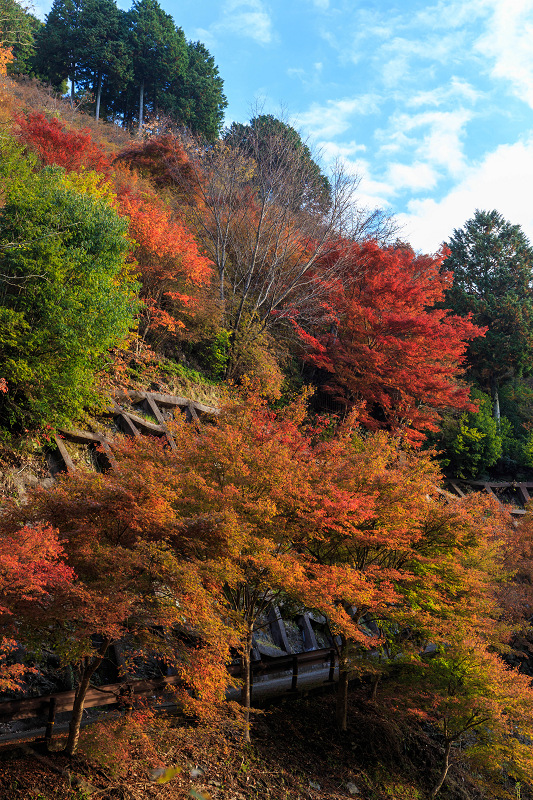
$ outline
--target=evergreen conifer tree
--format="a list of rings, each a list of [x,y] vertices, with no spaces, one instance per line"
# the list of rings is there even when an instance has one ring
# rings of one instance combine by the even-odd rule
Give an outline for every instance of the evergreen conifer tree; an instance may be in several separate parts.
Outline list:
[[[224,111],[227,106],[227,100],[223,92],[223,83],[213,57],[202,42],[189,41],[187,45],[188,65],[186,72],[178,76],[172,85],[167,104],[168,113],[196,134],[200,134],[209,141],[214,141],[219,137],[224,117]]]
[[[135,0],[129,13],[131,47],[133,62],[133,80],[138,93],[139,102],[137,115],[139,130],[142,126],[147,108],[153,112],[164,104],[165,96],[174,80],[185,73],[187,66],[187,44],[182,30],[175,27],[172,17],[163,11],[157,0]]]
[[[454,277],[453,284],[446,294],[443,305],[461,316],[471,313],[475,324],[488,327],[486,335],[472,341],[468,348],[467,357],[471,375],[483,387],[491,390],[494,404],[494,415],[499,420],[499,385],[513,377],[530,374],[533,370],[533,302],[532,284],[533,248],[520,227],[507,221],[496,211],[477,210],[471,220],[467,221],[463,229],[456,230],[448,243],[450,254],[443,264],[443,269],[453,271]]]
[[[52,85],[59,88],[66,79],[70,80],[71,98],[74,99],[76,82],[78,78],[78,70],[80,51],[82,45],[80,23],[81,0],[54,0],[51,11],[47,16],[45,24],[36,37],[36,67],[40,75],[49,80]]]
[[[80,69],[80,84],[93,92],[95,97],[95,117],[99,120],[103,85],[110,83],[117,89],[131,78],[131,58],[128,51],[127,34],[119,11],[114,0],[84,0],[80,12],[80,46],[78,58]]]

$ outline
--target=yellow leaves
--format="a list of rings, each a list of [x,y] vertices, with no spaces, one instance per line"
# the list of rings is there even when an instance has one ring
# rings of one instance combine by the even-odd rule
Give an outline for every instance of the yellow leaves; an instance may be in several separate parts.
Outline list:
[[[165,784],[169,782],[178,775],[182,773],[183,769],[178,766],[173,766],[171,767],[153,769],[150,775],[150,782],[156,784]]]
[[[12,48],[0,46],[0,77],[7,75],[7,68],[8,64],[12,62],[14,58]]]
[[[77,172],[72,171],[64,174],[61,179],[61,183],[65,188],[73,190],[82,195],[88,195],[94,198],[103,200],[116,207],[117,199],[109,181],[96,171],[88,169]]]

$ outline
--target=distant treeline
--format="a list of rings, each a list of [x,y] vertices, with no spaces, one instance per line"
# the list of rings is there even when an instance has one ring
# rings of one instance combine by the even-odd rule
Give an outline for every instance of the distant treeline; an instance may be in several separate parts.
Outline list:
[[[215,140],[220,133],[227,101],[223,91],[223,82],[211,54],[201,42],[187,41],[183,31],[155,0],[136,0],[129,11],[118,9],[114,0],[55,0],[44,24],[27,12],[14,0],[0,0],[0,36],[4,45],[13,47],[14,61],[9,71],[34,75],[65,93],[70,89],[72,96],[85,94],[97,117],[117,121],[127,127],[139,126],[150,116],[165,115],[210,140]]]

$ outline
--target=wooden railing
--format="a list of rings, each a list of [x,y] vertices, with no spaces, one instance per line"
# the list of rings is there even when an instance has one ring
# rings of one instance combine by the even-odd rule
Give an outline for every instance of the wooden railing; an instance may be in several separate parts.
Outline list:
[[[16,742],[43,739],[49,741],[52,737],[57,714],[72,711],[76,691],[67,691],[28,699],[0,701],[0,722],[5,723],[23,720],[41,720],[40,730],[44,727],[42,721],[47,719],[44,736],[30,732],[17,732],[0,735],[0,747],[16,746]],[[130,678],[121,682],[90,688],[87,693],[84,705],[85,709],[124,705],[131,706],[137,701],[163,694],[166,689],[182,682],[177,675],[150,680],[136,680]],[[327,683],[334,683],[337,661],[335,648],[329,648],[294,654],[275,658],[267,662],[252,662],[252,684],[260,678],[277,677],[284,673],[290,673],[291,681],[290,691],[297,692],[302,666],[322,666],[328,669]],[[238,677],[241,673],[240,665],[229,665],[228,670],[229,674]],[[281,689],[273,694],[284,694],[287,690]]]
[[[526,513],[525,507],[533,496],[533,481],[483,481],[456,479],[447,479],[446,483],[456,496],[463,497],[470,491],[476,491],[485,492],[496,498],[513,516],[520,516]]]

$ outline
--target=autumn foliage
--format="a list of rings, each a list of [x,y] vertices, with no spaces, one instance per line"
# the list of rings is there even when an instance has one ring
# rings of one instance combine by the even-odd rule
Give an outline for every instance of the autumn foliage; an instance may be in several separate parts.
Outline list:
[[[212,268],[208,259],[200,253],[193,235],[167,203],[146,185],[142,186],[136,174],[124,168],[125,163],[151,176],[155,186],[160,188],[172,180],[164,177],[165,170],[187,172],[187,161],[184,151],[172,137],[165,137],[141,148],[130,148],[112,165],[112,160],[92,138],[89,131],[69,129],[57,118],[47,118],[42,113],[20,114],[16,120],[16,136],[26,147],[37,155],[42,165],[55,165],[80,173],[90,169],[100,174],[108,197],[120,215],[127,219],[132,246],[130,256],[130,261],[141,283],[141,297],[144,302],[139,321],[139,332],[142,339],[160,345],[185,325],[179,315],[185,307],[189,316],[194,315],[193,289],[206,284],[211,280]],[[147,170],[147,164],[152,166],[154,170]],[[157,167],[161,160],[165,166]]]
[[[12,48],[0,47],[0,77],[7,75],[7,65],[13,61],[13,57]]]
[[[23,503],[7,500],[0,515],[0,690],[16,691],[25,676],[15,650],[45,649],[77,671],[78,681],[67,751],[76,751],[86,692],[113,645],[125,648],[128,668],[149,660],[179,676],[175,699],[184,711],[206,722],[237,726],[248,740],[253,727],[251,654],[258,632],[275,605],[323,617],[339,669],[338,722],[346,730],[349,680],[370,681],[372,697],[406,719],[422,719],[443,747],[442,768],[433,776],[429,797],[436,797],[453,766],[453,749],[459,742],[474,765],[490,773],[491,752],[515,781],[532,781],[530,690],[527,680],[503,662],[513,645],[530,646],[527,634],[515,632],[533,611],[533,528],[529,514],[514,528],[495,499],[477,494],[455,499],[441,488],[442,476],[433,454],[419,447],[446,410],[475,411],[463,371],[466,347],[485,330],[441,307],[453,278],[443,267],[447,252],[423,257],[401,243],[388,246],[364,235],[338,239],[346,209],[327,204],[349,200],[341,191],[318,204],[303,193],[299,161],[286,165],[281,140],[270,162],[263,149],[242,151],[229,139],[207,147],[167,135],[136,142],[115,157],[101,140],[40,113],[19,113],[6,152],[21,178],[12,199],[5,177],[1,209],[6,241],[0,254],[3,277],[11,269],[16,280],[0,282],[5,323],[0,338],[0,400],[9,409],[26,392],[25,420],[38,411],[45,422],[44,378],[30,380],[28,363],[14,359],[34,347],[36,364],[57,388],[66,360],[53,374],[44,357],[63,335],[72,354],[75,328],[99,284],[101,295],[77,345],[84,354],[93,335],[117,307],[110,290],[123,281],[129,291],[120,342],[129,335],[137,350],[146,344],[166,354],[211,362],[211,377],[234,375],[240,383],[226,389],[231,398],[208,422],[188,424],[180,414],[168,422],[169,437],[113,441],[117,468],[102,474],[85,469],[58,477],[52,488],[31,490]],[[117,231],[108,249],[119,256],[106,291],[96,269],[111,222]],[[261,362],[276,366],[276,403],[269,404],[247,370],[259,375]],[[314,409],[329,395],[337,402],[339,417],[314,415],[298,368],[318,388]],[[241,661],[241,708],[226,702],[229,660]],[[24,316],[34,295],[55,313],[53,336],[40,328],[40,311],[27,323]],[[86,267],[87,280],[63,313],[57,309]],[[58,228],[51,191],[70,202]],[[94,372],[117,338],[109,335],[89,366]],[[57,281],[36,282],[43,263],[54,265]],[[16,298],[19,317],[7,308],[7,298]],[[197,339],[186,328],[199,316]]]
[[[142,284],[142,297],[145,303],[142,315],[142,335],[145,339],[150,332],[153,338],[167,337],[185,324],[179,319],[179,309],[184,306],[191,308],[190,289],[208,282],[212,271],[211,264],[200,252],[192,234],[161,201],[154,193],[137,191],[126,186],[119,189],[117,196],[117,206],[120,214],[129,220],[129,234],[134,243],[132,256]]]
[[[88,130],[78,130],[68,129],[57,117],[47,118],[41,113],[32,113],[25,115],[19,115],[16,119],[19,140],[38,156],[43,165],[49,165],[53,164],[64,167],[67,171],[85,169],[90,169],[104,173],[108,171],[110,166],[109,159],[100,147],[92,141],[91,135]]]
[[[418,626],[417,640],[446,638],[450,628],[443,621],[452,608],[459,618],[474,611],[481,619],[493,620],[490,602],[481,615],[480,596],[486,587],[482,566],[476,571],[474,554],[486,546],[499,522],[489,505],[453,508],[438,501],[438,473],[428,456],[400,449],[397,442],[381,432],[364,438],[347,422],[332,440],[322,436],[321,427],[305,425],[306,404],[301,399],[279,413],[272,412],[252,390],[243,402],[230,404],[215,423],[197,428],[180,420],[173,429],[176,451],[155,440],[125,441],[115,447],[120,470],[106,475],[80,472],[63,479],[53,491],[35,493],[25,507],[12,509],[2,522],[9,530],[35,519],[45,519],[56,528],[70,565],[87,591],[75,612],[77,635],[92,653],[95,634],[111,642],[131,631],[147,637],[145,614],[168,630],[178,623],[202,638],[205,646],[191,652],[184,663],[170,643],[158,646],[171,663],[177,663],[188,683],[199,688],[200,709],[222,697],[227,676],[223,667],[232,638],[247,662],[251,639],[259,618],[273,603],[288,599],[326,615],[331,627],[361,652],[394,644],[394,631],[400,623]],[[369,618],[376,620],[380,631],[372,640],[363,624]],[[465,557],[471,561],[469,573],[462,564]],[[167,587],[150,595],[150,586]],[[461,586],[468,586],[467,603]],[[179,615],[172,598],[179,598]],[[231,636],[225,623],[232,620]]]
[[[468,387],[460,382],[466,347],[469,341],[485,332],[469,320],[436,308],[452,278],[451,274],[440,271],[445,252],[436,257],[417,256],[406,246],[382,248],[372,241],[363,243],[340,242],[336,253],[329,257],[341,260],[342,272],[330,291],[329,304],[325,311],[326,325],[313,336],[301,333],[308,350],[308,360],[324,372],[326,389],[346,407],[360,407],[360,422],[371,429],[383,428],[401,433],[408,442],[420,443],[426,431],[436,430],[440,411],[446,408],[471,409]]]
[[[64,553],[55,531],[48,525],[34,524],[25,526],[14,532],[0,530],[0,623],[2,633],[0,639],[0,691],[18,689],[27,669],[20,663],[14,663],[7,660],[10,651],[17,647],[16,640],[26,633],[25,622],[40,620],[44,625],[49,615],[58,611],[58,596],[62,598],[72,585],[75,573],[63,561]]]

